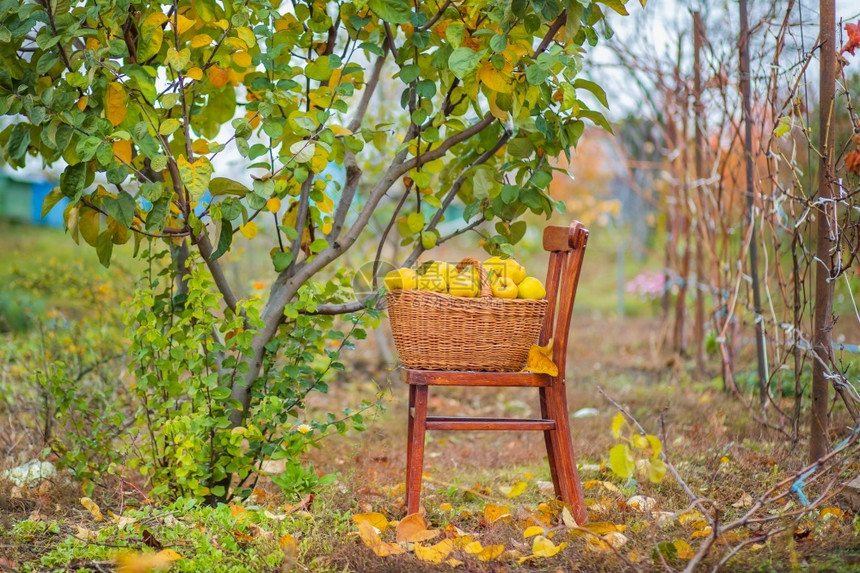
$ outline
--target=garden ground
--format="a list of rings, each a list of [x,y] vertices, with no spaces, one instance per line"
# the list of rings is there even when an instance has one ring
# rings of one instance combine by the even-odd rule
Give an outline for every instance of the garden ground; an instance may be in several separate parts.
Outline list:
[[[0,571],[146,571],[157,565],[171,565],[175,571],[412,571],[456,569],[470,571],[615,571],[623,568],[682,569],[708,535],[702,516],[691,510],[689,500],[671,475],[659,484],[619,479],[606,464],[613,443],[612,422],[617,412],[597,388],[625,406],[651,433],[660,436],[669,457],[696,495],[714,500],[722,521],[739,517],[762,492],[802,466],[806,448],[758,425],[739,401],[723,393],[720,380],[694,381],[684,374],[686,365],[657,352],[661,322],[648,316],[613,319],[589,306],[586,299],[575,315],[568,367],[569,399],[574,439],[593,526],[587,531],[565,527],[561,506],[549,502],[548,471],[540,433],[430,433],[427,441],[423,503],[430,529],[441,533],[425,543],[394,545],[396,522],[404,517],[403,483],[405,462],[406,390],[395,371],[384,369],[372,336],[348,356],[348,375],[331,383],[331,393],[313,397],[310,410],[335,411],[378,393],[386,409],[367,420],[367,432],[325,438],[308,457],[319,473],[335,473],[338,481],[304,500],[285,499],[272,483],[261,481],[251,499],[212,509],[182,500],[169,504],[151,502],[140,481],[107,481],[92,495],[95,506],[81,501],[84,490],[65,473],[25,490],[0,480]],[[848,498],[837,496],[786,531],[762,543],[751,544],[723,566],[727,570],[813,570],[852,571],[860,567],[860,519]],[[443,389],[431,392],[430,409],[463,415],[537,415],[536,393],[527,389]],[[0,470],[39,455],[38,432],[14,433],[15,421],[6,419]],[[762,530],[753,525],[722,537],[704,563],[709,570],[730,548]],[[627,503],[634,494],[653,498],[656,504],[645,513]],[[379,542],[356,524],[364,518],[382,530]],[[792,496],[785,505],[761,511],[791,512],[799,503]],[[552,546],[535,545],[535,524]],[[378,555],[399,547],[409,549],[402,554]],[[860,463],[845,470],[857,474]],[[434,545],[436,554],[419,549]],[[453,541],[436,545],[445,536]]]

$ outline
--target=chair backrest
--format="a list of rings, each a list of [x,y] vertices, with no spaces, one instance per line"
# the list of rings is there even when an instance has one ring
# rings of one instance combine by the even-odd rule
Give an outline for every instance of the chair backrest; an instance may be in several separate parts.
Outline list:
[[[569,227],[549,226],[544,230],[543,241],[543,248],[550,253],[546,284],[548,307],[539,343],[544,346],[551,338],[554,342],[553,359],[559,370],[559,378],[563,380],[565,375],[566,359],[571,317],[589,232],[580,222],[574,220]]]

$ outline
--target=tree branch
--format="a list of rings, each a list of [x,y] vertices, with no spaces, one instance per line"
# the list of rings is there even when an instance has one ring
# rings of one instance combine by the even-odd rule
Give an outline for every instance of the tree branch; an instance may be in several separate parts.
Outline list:
[[[383,54],[377,58],[371,73],[370,77],[365,85],[364,91],[357,105],[352,119],[346,127],[352,132],[357,131],[360,127],[369,105],[370,100],[375,93],[388,52],[387,45],[383,49]]]

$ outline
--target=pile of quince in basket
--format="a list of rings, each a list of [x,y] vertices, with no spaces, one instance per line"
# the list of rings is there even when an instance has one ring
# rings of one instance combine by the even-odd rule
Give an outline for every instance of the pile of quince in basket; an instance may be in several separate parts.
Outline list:
[[[384,280],[386,288],[390,290],[418,290],[442,293],[462,297],[476,297],[480,295],[480,280],[478,270],[470,265],[458,271],[456,265],[441,261],[429,261],[419,266],[418,271],[407,267],[400,268],[387,273]],[[512,258],[492,257],[483,262],[494,297],[510,299],[514,298],[537,300],[546,298],[545,287],[539,279],[528,276],[525,268]]]

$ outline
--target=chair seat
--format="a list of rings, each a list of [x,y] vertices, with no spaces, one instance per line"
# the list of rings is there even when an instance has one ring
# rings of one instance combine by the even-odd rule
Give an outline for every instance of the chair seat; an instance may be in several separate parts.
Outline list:
[[[421,386],[464,386],[507,387],[548,387],[552,385],[552,379],[549,375],[526,372],[486,372],[464,371],[445,371],[410,369],[402,369],[401,378],[406,384]]]

